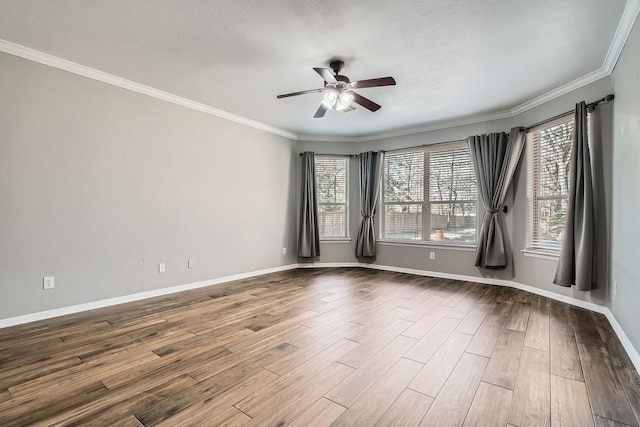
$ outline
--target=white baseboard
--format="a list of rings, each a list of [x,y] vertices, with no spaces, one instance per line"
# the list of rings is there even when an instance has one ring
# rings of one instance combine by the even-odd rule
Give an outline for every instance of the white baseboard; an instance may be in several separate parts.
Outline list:
[[[342,262],[340,263],[304,263],[294,264],[223,277],[144,292],[61,308],[4,319],[0,319],[0,329],[18,325],[115,305],[151,298],[224,283],[256,276],[299,268],[334,268],[357,267],[432,277],[442,278],[501,286],[511,287],[600,313],[606,316],[629,356],[637,371],[640,372],[640,355],[633,345],[609,308],[597,304],[558,294],[531,286],[512,281],[483,277],[471,276],[374,264],[351,262]]]
[[[299,267],[296,263],[289,265],[249,272],[181,285],[143,292],[86,303],[18,316],[4,319],[0,319],[0,329],[8,327],[57,317],[116,305],[185,291],[229,282],[266,274],[295,269]]]

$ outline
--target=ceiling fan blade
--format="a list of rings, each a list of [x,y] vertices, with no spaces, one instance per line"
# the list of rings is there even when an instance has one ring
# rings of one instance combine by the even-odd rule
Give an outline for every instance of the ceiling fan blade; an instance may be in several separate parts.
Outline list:
[[[327,83],[331,83],[333,84],[337,83],[337,81],[333,74],[331,70],[324,68],[313,68]]]
[[[355,102],[373,112],[374,112],[380,109],[381,107],[380,105],[354,92],[350,92],[353,96]]]
[[[325,114],[328,109],[328,107],[323,101],[320,105],[320,106],[314,115],[314,118],[322,118]]]
[[[350,85],[353,89],[357,89],[373,87],[385,86],[396,85],[396,80],[392,77],[383,77],[381,78],[377,78],[351,82]]]
[[[286,94],[278,95],[277,98],[279,99],[294,96],[306,94],[313,93],[321,92],[325,90],[324,88],[319,88],[321,89],[314,89],[296,92]]]

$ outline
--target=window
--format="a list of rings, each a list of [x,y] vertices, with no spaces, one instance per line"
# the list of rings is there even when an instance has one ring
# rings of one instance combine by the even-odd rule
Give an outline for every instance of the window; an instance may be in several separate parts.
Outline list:
[[[421,242],[452,243],[472,243],[476,241],[477,215],[477,192],[475,174],[466,142],[456,142],[386,153],[384,160],[381,202],[381,235],[384,240]]]
[[[319,224],[319,230],[320,238],[325,240],[329,239],[345,239],[349,237],[348,230],[348,166],[349,158],[341,156],[319,156],[315,156],[316,188],[318,206]]]
[[[574,129],[572,115],[568,115],[551,123],[535,128],[527,133],[528,187],[528,206],[526,250],[560,251],[566,217],[569,186],[569,176],[572,142]]]

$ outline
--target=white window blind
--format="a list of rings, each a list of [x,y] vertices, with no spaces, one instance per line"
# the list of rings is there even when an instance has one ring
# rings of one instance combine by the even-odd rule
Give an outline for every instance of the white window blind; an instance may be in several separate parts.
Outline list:
[[[528,208],[526,246],[528,250],[559,251],[561,247],[567,210],[571,153],[574,128],[573,115],[571,114],[530,130],[527,135],[528,186]]]
[[[406,241],[427,241],[443,243],[471,243],[476,241],[477,190],[473,168],[467,144],[463,142],[456,142],[385,153],[381,201],[382,208],[381,235],[383,240]]]
[[[318,205],[319,225],[319,233],[321,239],[333,239],[348,238],[348,168],[349,158],[342,156],[325,156],[315,155],[316,189]]]

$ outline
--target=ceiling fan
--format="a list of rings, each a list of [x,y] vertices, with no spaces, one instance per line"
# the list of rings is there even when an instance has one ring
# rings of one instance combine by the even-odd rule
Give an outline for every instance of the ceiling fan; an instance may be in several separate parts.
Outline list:
[[[322,118],[328,110],[333,110],[345,112],[350,111],[355,109],[354,102],[373,112],[381,109],[380,105],[364,97],[353,91],[353,89],[360,89],[374,87],[395,85],[396,82],[393,77],[386,77],[363,80],[351,82],[349,78],[339,74],[345,63],[341,60],[332,60],[329,65],[334,72],[326,68],[312,68],[325,80],[323,88],[314,89],[286,94],[278,95],[278,99],[305,94],[324,92],[324,98],[314,116],[314,118]]]

